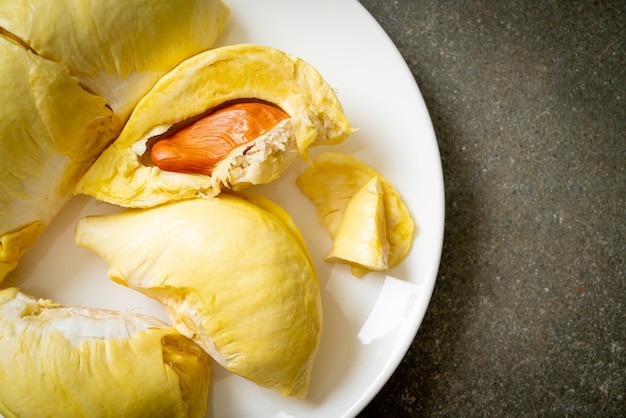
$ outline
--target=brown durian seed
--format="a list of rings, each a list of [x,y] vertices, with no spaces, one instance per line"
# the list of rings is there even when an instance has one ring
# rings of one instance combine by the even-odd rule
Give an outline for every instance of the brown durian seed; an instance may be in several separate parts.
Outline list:
[[[165,171],[211,175],[214,168],[236,148],[240,146],[251,142],[269,131],[283,120],[289,118],[288,114],[278,107],[268,103],[257,101],[245,101],[232,103],[221,106],[180,129],[153,143],[150,150],[150,161],[156,166]]]

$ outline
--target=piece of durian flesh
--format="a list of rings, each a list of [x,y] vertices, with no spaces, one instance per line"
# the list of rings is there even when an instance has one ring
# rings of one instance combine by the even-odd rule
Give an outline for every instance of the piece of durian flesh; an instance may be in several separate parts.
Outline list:
[[[114,0],[17,0],[0,2],[0,96],[3,105],[0,111],[0,282],[16,267],[21,256],[33,243],[69,198],[78,180],[104,148],[115,138],[134,107],[161,76],[185,59],[211,47],[222,30],[230,12],[221,0],[152,1],[147,3],[141,0],[118,1]]]
[[[78,222],[75,234],[76,243],[97,253],[110,265],[109,277],[114,281],[130,287],[158,300],[164,305],[174,327],[195,341],[226,369],[262,386],[292,397],[306,396],[312,367],[322,333],[322,312],[319,282],[302,237],[288,214],[276,204],[258,196],[244,198],[227,193],[210,199],[199,198],[171,203],[147,209],[132,209],[116,214],[85,217]]]
[[[252,184],[261,184],[273,181],[300,155],[306,159],[309,146],[325,144],[337,144],[345,140],[353,131],[333,89],[311,65],[299,58],[270,47],[242,44],[217,48],[188,59],[162,78],[140,102],[117,140],[103,153],[77,186],[75,192],[93,196],[99,200],[127,207],[145,207],[198,196],[215,196],[224,188],[240,190]],[[154,153],[165,142],[176,156],[172,166],[165,167],[158,162]],[[180,128],[190,124],[194,127],[207,118],[216,118],[214,122],[204,125],[203,135],[189,134],[180,139]],[[242,106],[248,110],[234,111],[231,107]],[[196,171],[195,166],[203,164],[205,171]],[[215,116],[216,111],[223,112],[220,117]]]
[[[407,254],[411,246],[416,227],[408,209],[391,183],[366,163],[351,155],[332,152],[326,152],[319,155],[313,162],[312,166],[303,171],[296,179],[296,184],[315,206],[319,218],[333,241],[337,241],[334,245],[340,245],[346,250],[344,242],[357,239],[357,235],[364,233],[355,225],[360,222],[370,222],[371,227],[378,225],[373,231],[381,231],[376,219],[377,211],[370,211],[370,219],[358,221],[349,218],[366,216],[368,214],[356,207],[371,204],[377,205],[376,201],[365,199],[366,196],[375,197],[372,193],[358,192],[374,178],[378,179],[382,193],[382,201],[384,213],[384,234],[380,234],[379,239],[382,251],[387,252],[387,269],[399,264]],[[355,275],[360,276],[371,270],[380,270],[376,259],[370,259],[371,263],[368,267],[361,258],[361,263],[355,263],[351,270]],[[334,249],[331,258],[337,259],[339,254]],[[385,251],[385,239],[388,243],[388,251]],[[354,206],[348,211],[348,206]],[[355,197],[360,201],[354,202]]]
[[[13,287],[0,291],[0,415],[6,418],[99,417],[203,417],[207,409],[210,367],[209,358],[199,346],[166,324],[152,317],[128,312],[116,312],[101,309],[63,306],[49,300],[35,298]]]
[[[0,95],[2,102],[0,109],[0,282],[11,271],[15,269],[20,259],[71,196],[75,184],[107,144],[115,138],[121,128],[119,121],[106,106],[105,99],[89,93],[80,87],[78,81],[61,65],[43,58],[20,45],[0,36]]]
[[[230,11],[222,0],[180,0],[176,1],[158,0],[147,2],[143,0],[33,0],[14,0],[0,2],[0,31],[22,42],[39,55],[66,66],[72,75],[76,76],[86,89],[106,99],[107,103],[124,123],[134,107],[161,76],[185,59],[211,48],[227,21]]]
[[[389,243],[386,234],[386,222],[384,208],[382,184],[378,177],[374,177],[360,188],[348,202],[332,243],[332,247],[325,260],[334,261],[349,263],[354,266],[370,270],[388,270]]]

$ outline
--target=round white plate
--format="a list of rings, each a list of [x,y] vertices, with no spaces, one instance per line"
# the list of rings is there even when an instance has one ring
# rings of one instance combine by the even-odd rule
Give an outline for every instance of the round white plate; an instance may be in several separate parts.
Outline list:
[[[335,89],[353,126],[359,129],[347,142],[338,146],[314,149],[312,157],[326,150],[350,153],[372,166],[396,187],[420,229],[407,259],[386,274],[372,273],[359,279],[352,276],[346,266],[326,264],[323,259],[330,246],[330,239],[316,217],[314,208],[295,186],[295,177],[307,167],[302,161],[295,164],[274,183],[255,189],[282,205],[292,216],[304,235],[316,265],[321,280],[324,314],[324,335],[312,375],[308,398],[288,399],[228,373],[217,365],[213,366],[208,417],[345,417],[357,415],[384,385],[408,350],[428,306],[438,269],[443,236],[444,216],[443,178],[437,144],[428,113],[418,88],[404,60],[379,25],[356,0],[267,0],[260,2],[245,0],[226,0],[233,14],[217,45],[247,42],[271,46],[301,57],[311,63]],[[3,283],[3,287],[17,286],[36,296],[48,298],[64,304],[117,309],[132,309],[167,320],[162,305],[108,280],[106,273],[108,267],[98,256],[74,245],[73,233],[76,222],[82,216],[119,210],[83,196],[73,198],[24,258],[16,271]]]

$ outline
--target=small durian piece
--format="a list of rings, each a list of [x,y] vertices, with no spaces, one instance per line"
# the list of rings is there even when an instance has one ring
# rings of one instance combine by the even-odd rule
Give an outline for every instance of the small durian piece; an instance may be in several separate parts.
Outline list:
[[[414,232],[416,228],[408,210],[395,189],[385,178],[365,163],[353,156],[341,153],[326,152],[321,154],[313,161],[313,165],[297,177],[296,183],[299,188],[315,206],[321,222],[328,232],[332,240],[337,239],[341,223],[355,223],[345,217],[360,216],[359,211],[353,208],[347,214],[346,209],[349,205],[354,206],[368,201],[350,202],[360,189],[374,178],[378,178],[382,192],[382,199],[384,208],[385,236],[389,244],[387,264],[387,268],[391,268],[401,262],[408,252],[411,246]],[[358,276],[364,274],[367,270],[354,266],[351,271]],[[360,232],[355,228],[350,228],[355,233]],[[346,227],[341,234],[346,234]],[[340,240],[346,240],[344,235]]]
[[[209,357],[200,347],[170,326],[150,316],[92,308],[62,306],[50,300],[37,299],[13,287],[0,290],[0,415],[7,418],[54,417],[181,417],[203,417],[207,409],[210,371]]]
[[[381,182],[378,177],[374,177],[364,185],[363,185],[349,201],[345,208],[343,216],[335,235],[331,250],[325,259],[329,261],[346,262],[366,270],[386,270],[388,266],[389,243],[386,237],[386,224],[383,199],[383,192]],[[352,269],[353,274],[360,275],[362,269]]]
[[[105,100],[82,89],[78,81],[61,65],[43,58],[20,45],[0,35],[0,95],[2,102],[0,109],[0,282],[11,271],[16,268],[21,257],[35,241],[72,195],[72,191],[79,179],[99,154],[117,135],[121,127],[120,122],[106,106]]]
[[[160,77],[185,59],[212,47],[231,13],[222,0],[156,0],[147,2],[143,0],[33,0],[13,0],[0,2],[0,31],[26,45],[39,55],[64,65],[91,92],[105,98],[107,103],[124,123],[134,107]]]
[[[324,144],[337,144],[345,140],[353,131],[333,89],[311,65],[299,58],[273,48],[248,44],[218,47],[188,59],[162,78],[139,103],[118,139],[100,157],[76,187],[75,192],[93,196],[99,200],[126,207],[146,207],[199,196],[216,196],[223,188],[240,190],[252,184],[270,183],[300,156],[306,159],[308,147]]]
[[[322,313],[319,281],[301,235],[288,214],[275,203],[260,197],[222,194],[209,200],[199,198],[171,203],[147,209],[131,209],[117,214],[85,217],[79,221],[75,233],[75,243],[99,254],[110,266],[108,274],[112,280],[141,292],[161,302],[165,307],[174,327],[200,345],[220,364],[228,370],[260,385],[291,397],[302,397],[306,395],[313,363],[322,333]]]

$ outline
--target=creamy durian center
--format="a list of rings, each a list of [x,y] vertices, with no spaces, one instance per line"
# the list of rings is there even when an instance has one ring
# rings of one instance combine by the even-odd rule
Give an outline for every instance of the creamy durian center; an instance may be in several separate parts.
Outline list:
[[[152,142],[150,149],[150,157],[151,163],[165,171],[211,175],[216,166],[228,156],[236,148],[249,143],[268,132],[283,120],[290,116],[276,105],[258,100],[246,100],[227,103],[172,129]]]

